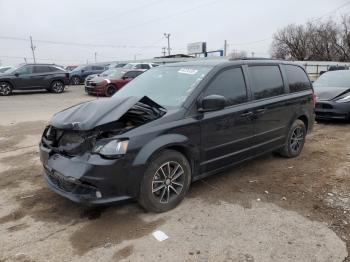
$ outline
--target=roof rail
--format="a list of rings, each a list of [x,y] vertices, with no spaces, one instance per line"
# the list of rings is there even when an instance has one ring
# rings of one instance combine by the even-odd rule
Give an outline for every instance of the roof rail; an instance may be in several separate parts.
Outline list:
[[[250,57],[244,57],[240,58],[229,58],[229,61],[242,60],[279,60],[281,59],[268,58],[258,57],[254,58]]]

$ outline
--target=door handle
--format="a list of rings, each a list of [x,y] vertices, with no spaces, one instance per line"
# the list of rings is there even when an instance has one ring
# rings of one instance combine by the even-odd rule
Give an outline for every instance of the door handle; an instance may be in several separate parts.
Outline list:
[[[263,114],[266,110],[266,108],[261,108],[263,109],[259,109],[254,112],[257,114]]]
[[[241,114],[241,117],[249,117],[253,116],[254,113],[251,111],[244,113]]]

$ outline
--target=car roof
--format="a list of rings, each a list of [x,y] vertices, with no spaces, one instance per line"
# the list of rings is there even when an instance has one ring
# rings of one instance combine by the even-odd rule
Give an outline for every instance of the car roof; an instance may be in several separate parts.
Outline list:
[[[167,64],[164,66],[208,66],[212,67],[221,66],[237,65],[248,64],[287,64],[299,66],[291,61],[280,60],[270,59],[206,59],[204,60],[200,60],[192,61]]]

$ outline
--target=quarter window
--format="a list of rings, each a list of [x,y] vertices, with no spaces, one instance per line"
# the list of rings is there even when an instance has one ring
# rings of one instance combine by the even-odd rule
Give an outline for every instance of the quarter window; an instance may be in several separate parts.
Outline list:
[[[233,68],[224,71],[218,74],[215,78],[209,85],[207,89],[204,93],[204,96],[213,95],[219,95],[224,96],[227,100],[227,106],[243,103],[247,101],[247,94],[245,82],[242,70],[241,68]]]
[[[309,80],[305,72],[300,67],[292,65],[285,65],[285,70],[289,84],[289,89],[291,93],[307,90],[312,88]]]
[[[262,99],[276,96],[280,95],[284,93],[284,89],[283,82],[280,70],[278,66],[250,66],[249,69],[252,81],[252,89],[255,99]]]

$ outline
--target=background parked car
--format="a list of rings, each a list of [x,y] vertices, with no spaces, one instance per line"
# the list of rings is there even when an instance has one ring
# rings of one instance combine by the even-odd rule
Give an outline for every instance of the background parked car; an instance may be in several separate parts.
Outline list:
[[[98,74],[101,73],[106,70],[106,67],[104,66],[93,65],[90,65],[86,66],[80,66],[76,68],[70,72],[70,83],[77,85],[84,82],[85,78],[90,75],[94,74]]]
[[[0,73],[4,73],[8,70],[14,68],[11,66],[2,66],[4,67],[0,67]]]
[[[73,70],[79,66],[76,65],[68,65],[70,66],[66,66],[65,69],[65,70],[69,72]]]
[[[116,68],[120,68],[124,67],[127,63],[112,63],[114,64],[110,64],[109,67],[111,69]]]
[[[9,70],[5,73],[0,75],[0,94],[5,96],[11,94],[13,90],[26,90],[45,89],[52,92],[57,93],[63,93],[65,86],[69,81],[69,74],[64,70],[54,65],[48,64],[25,64]]]
[[[111,69],[106,71],[102,75],[97,76],[92,79],[85,82],[85,91],[89,94],[98,95],[111,96],[124,86],[126,84],[147,70],[141,69],[133,69],[129,70],[119,69]]]
[[[124,69],[145,69],[147,70],[160,65],[153,63],[129,63],[123,66]]]
[[[341,119],[350,120],[350,70],[340,70],[338,71],[330,71],[325,73],[316,80],[313,84],[316,96],[316,106],[315,111],[316,115],[316,119],[321,120],[337,119]]]

